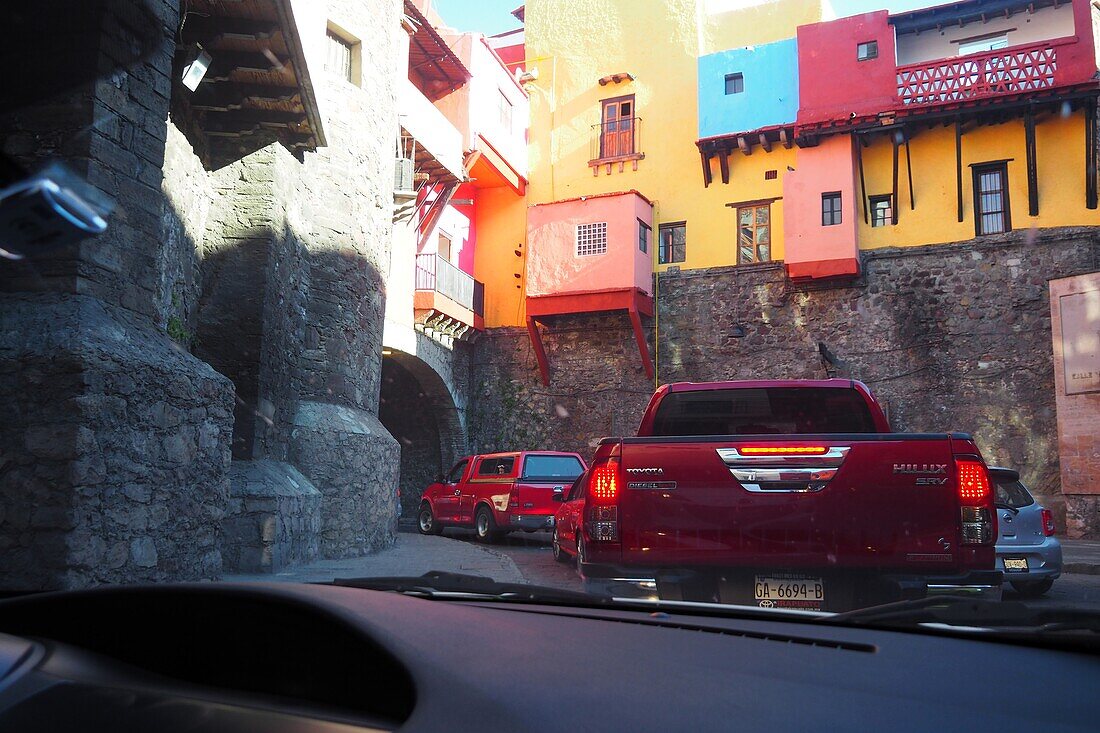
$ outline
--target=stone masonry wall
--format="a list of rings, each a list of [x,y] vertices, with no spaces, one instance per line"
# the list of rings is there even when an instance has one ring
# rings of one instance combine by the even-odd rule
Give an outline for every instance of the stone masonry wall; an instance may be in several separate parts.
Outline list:
[[[44,90],[44,96],[0,113],[0,135],[6,150],[30,168],[45,158],[62,159],[96,186],[112,205],[109,230],[99,237],[0,270],[0,400],[8,408],[0,430],[0,585],[7,588],[81,587],[95,583],[210,578],[222,572],[218,528],[227,500],[228,439],[231,428],[232,385],[167,334],[168,305],[194,291],[191,283],[179,291],[165,284],[184,276],[186,249],[174,202],[167,201],[161,188],[167,130],[171,65],[180,12],[176,0],[157,0],[144,4],[98,1],[71,5],[73,17],[51,18],[91,45],[66,44],[64,34],[51,35],[58,43],[41,45],[50,56],[65,59],[66,79],[76,87]],[[50,11],[48,4],[26,6],[22,12]],[[27,68],[39,66],[31,53]],[[102,75],[92,81],[89,68]]]
[[[658,370],[660,382],[758,378],[802,378],[849,377],[865,381],[886,404],[895,431],[970,431],[990,462],[1019,468],[1025,481],[1056,510],[1060,528],[1066,523],[1060,495],[1047,280],[1100,269],[1100,239],[1094,229],[1021,231],[957,244],[863,253],[863,275],[858,282],[809,289],[788,282],[779,263],[661,275],[658,300],[659,331]],[[484,336],[474,354],[471,440],[476,451],[541,447],[579,451],[588,456],[599,436],[633,433],[655,384],[644,376],[625,313],[556,318],[544,335],[551,364],[552,384],[543,387],[525,330],[499,329]]]

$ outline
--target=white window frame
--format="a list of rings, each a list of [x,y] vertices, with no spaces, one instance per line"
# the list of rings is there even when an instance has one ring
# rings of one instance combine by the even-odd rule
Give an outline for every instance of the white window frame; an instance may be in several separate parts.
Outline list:
[[[607,253],[607,222],[591,222],[593,223],[577,224],[575,228],[575,257],[599,256]]]

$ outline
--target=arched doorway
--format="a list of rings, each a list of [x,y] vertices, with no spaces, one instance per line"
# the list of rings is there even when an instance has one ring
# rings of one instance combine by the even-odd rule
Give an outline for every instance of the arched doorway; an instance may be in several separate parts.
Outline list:
[[[464,420],[444,379],[428,364],[416,356],[394,349],[386,348],[383,352],[379,417],[383,425],[400,444],[401,458],[399,486],[401,491],[401,516],[414,517],[423,490],[440,474],[445,473],[466,451],[466,442]]]

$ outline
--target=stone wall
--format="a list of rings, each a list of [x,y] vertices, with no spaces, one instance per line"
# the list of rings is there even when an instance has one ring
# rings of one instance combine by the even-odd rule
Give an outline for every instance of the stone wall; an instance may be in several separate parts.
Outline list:
[[[1019,231],[957,244],[863,253],[863,275],[858,282],[806,288],[788,282],[779,263],[665,274],[659,279],[657,355],[659,382],[757,378],[802,378],[849,377],[865,381],[887,405],[894,430],[972,432],[989,462],[1019,468],[1025,481],[1055,506],[1060,528],[1066,525],[1060,496],[1047,280],[1100,269],[1100,239],[1094,229]],[[633,433],[654,386],[644,375],[625,313],[555,318],[545,333],[553,383],[544,388],[524,329],[501,329],[485,335],[474,354],[471,440],[476,451],[543,447],[579,451],[588,456],[600,435]]]
[[[108,233],[75,246],[0,268],[0,400],[8,407],[0,432],[4,449],[0,471],[0,585],[7,588],[79,587],[104,582],[212,578],[222,571],[218,531],[226,502],[232,384],[166,334],[168,305],[177,291],[165,284],[185,271],[186,246],[174,211],[161,190],[178,5],[172,0],[138,4],[103,0],[71,5],[72,16],[50,18],[74,34],[71,46],[63,33],[49,35],[59,42],[40,46],[50,55],[43,69],[63,58],[68,83],[0,113],[0,135],[6,150],[29,168],[46,158],[64,160],[101,191],[113,208]],[[27,68],[39,68],[33,49],[28,50]]]
[[[31,168],[45,158],[63,158],[113,203],[109,232],[72,248],[0,269],[0,399],[8,409],[0,434],[0,586],[10,588],[76,587],[103,582],[212,578],[223,572],[225,563],[273,568],[284,562],[367,552],[393,543],[398,446],[377,420],[385,279],[388,263],[400,6],[397,0],[339,0],[300,7],[313,12],[308,48],[323,48],[325,17],[360,36],[363,74],[358,89],[310,62],[329,147],[297,157],[278,145],[240,150],[241,159],[215,171],[204,170],[182,131],[195,121],[168,119],[174,87],[170,77],[180,16],[178,0],[91,0],[72,6],[75,45],[56,90],[0,114],[3,150]],[[140,23],[132,15],[147,4],[146,40],[131,37]],[[231,448],[240,462],[229,479]],[[114,70],[94,80],[87,69]]]

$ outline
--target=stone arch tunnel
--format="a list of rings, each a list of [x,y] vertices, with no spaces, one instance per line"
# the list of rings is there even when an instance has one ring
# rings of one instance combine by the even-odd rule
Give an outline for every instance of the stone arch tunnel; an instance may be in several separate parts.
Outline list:
[[[466,402],[464,386],[465,380],[454,378],[464,371],[458,368],[463,357],[418,333],[416,354],[390,347],[383,348],[379,418],[383,425],[399,443],[401,452],[400,467],[401,515],[408,518],[414,515],[423,491],[440,473],[444,473],[467,452]]]

